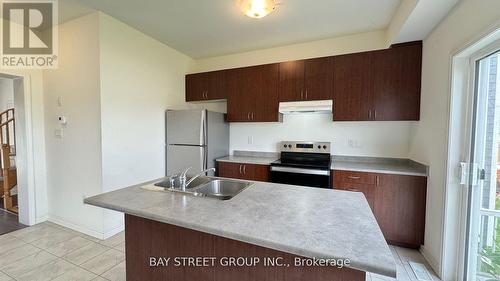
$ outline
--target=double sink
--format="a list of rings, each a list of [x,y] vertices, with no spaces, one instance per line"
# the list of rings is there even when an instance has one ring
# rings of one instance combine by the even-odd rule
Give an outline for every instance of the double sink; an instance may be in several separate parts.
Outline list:
[[[207,177],[197,177],[184,189],[179,187],[169,178],[154,184],[155,186],[162,187],[167,191],[178,192],[188,194],[195,196],[213,198],[221,200],[229,200],[254,183],[244,181],[230,180]],[[190,180],[189,176],[186,180]]]

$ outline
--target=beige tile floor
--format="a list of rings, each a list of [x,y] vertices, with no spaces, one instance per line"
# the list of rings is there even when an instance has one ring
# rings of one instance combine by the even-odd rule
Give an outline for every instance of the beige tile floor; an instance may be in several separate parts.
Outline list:
[[[100,240],[55,224],[47,222],[26,228],[0,236],[0,281],[15,280],[40,281],[45,280],[71,281],[88,280],[125,280],[125,245],[123,232],[105,240]],[[390,246],[397,264],[397,280],[406,281],[418,281],[409,266],[409,261],[414,261],[424,263],[432,274],[434,274],[422,256],[418,251]],[[367,281],[383,281],[396,279],[373,274],[367,274]],[[435,280],[440,280],[434,275]]]
[[[396,263],[397,269],[397,277],[396,279],[383,276],[371,273],[367,274],[367,281],[395,281],[393,280],[402,281],[418,281],[410,266],[409,262],[415,262],[419,263],[424,264],[434,281],[440,281],[440,280],[426,261],[419,251],[400,247],[394,246],[390,246],[393,255]]]
[[[125,280],[125,245],[123,232],[105,240],[100,240],[55,224],[47,222],[26,228],[0,236],[0,281],[9,280],[25,280],[29,281],[56,280],[60,281],[65,280],[71,281],[88,280]]]

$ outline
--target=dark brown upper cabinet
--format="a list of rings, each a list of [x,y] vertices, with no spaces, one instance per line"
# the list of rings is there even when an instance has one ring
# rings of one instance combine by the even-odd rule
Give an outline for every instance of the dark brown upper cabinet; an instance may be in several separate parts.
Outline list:
[[[231,70],[226,73],[226,89],[228,97],[228,105],[227,120],[230,122],[276,122],[280,121],[280,115],[278,111],[278,64],[263,65],[236,69]]]
[[[304,75],[304,63],[303,59],[298,61],[292,61],[284,62],[279,64],[279,101],[298,101],[303,99]]]
[[[332,98],[332,57],[325,57],[321,58],[284,62],[279,64],[279,97],[280,101],[292,101],[315,100],[323,100]]]
[[[370,84],[371,78],[370,64],[371,52],[360,53],[336,56],[333,63],[333,121],[365,121],[372,120],[373,113],[372,110],[372,96]]]
[[[414,44],[406,44],[399,46],[395,46],[389,49],[372,52],[373,97],[374,104],[373,107],[374,112],[373,119],[381,121],[396,120],[419,120],[420,106],[421,70],[421,63],[422,45],[418,43]]]
[[[338,56],[334,57],[333,121],[388,121],[419,120],[420,106],[420,97],[422,46],[421,42],[412,42],[392,46],[388,49]]]
[[[211,72],[199,73],[194,74],[190,74],[186,75],[186,101],[218,100],[227,98],[225,90],[225,71],[215,71]]]
[[[420,110],[422,41],[394,45],[387,49],[335,56],[293,61],[264,65],[186,75],[186,101],[198,101],[228,99],[228,121],[233,122],[279,122],[281,116],[278,112],[279,101],[296,101],[333,99],[333,121],[382,121],[419,120]]]

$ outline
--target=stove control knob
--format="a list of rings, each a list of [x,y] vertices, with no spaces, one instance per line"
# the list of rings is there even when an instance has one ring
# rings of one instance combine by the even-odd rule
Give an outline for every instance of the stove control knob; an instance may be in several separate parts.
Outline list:
[[[318,149],[321,149],[321,147],[322,146],[318,145]]]
[[[285,144],[284,147],[285,148],[288,146]]]
[[[289,144],[288,146],[291,150],[292,147],[293,146]]]
[[[324,144],[323,149],[325,149],[326,151],[327,147],[326,144],[325,146]]]

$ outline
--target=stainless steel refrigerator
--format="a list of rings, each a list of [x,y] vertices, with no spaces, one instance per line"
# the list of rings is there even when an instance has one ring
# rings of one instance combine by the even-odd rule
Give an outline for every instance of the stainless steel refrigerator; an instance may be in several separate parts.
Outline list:
[[[171,175],[180,172],[189,167],[191,168],[188,174],[194,174],[209,168],[215,167],[215,159],[229,155],[229,125],[225,120],[225,114],[206,110],[166,110],[166,175]],[[213,173],[208,174],[213,176]]]

